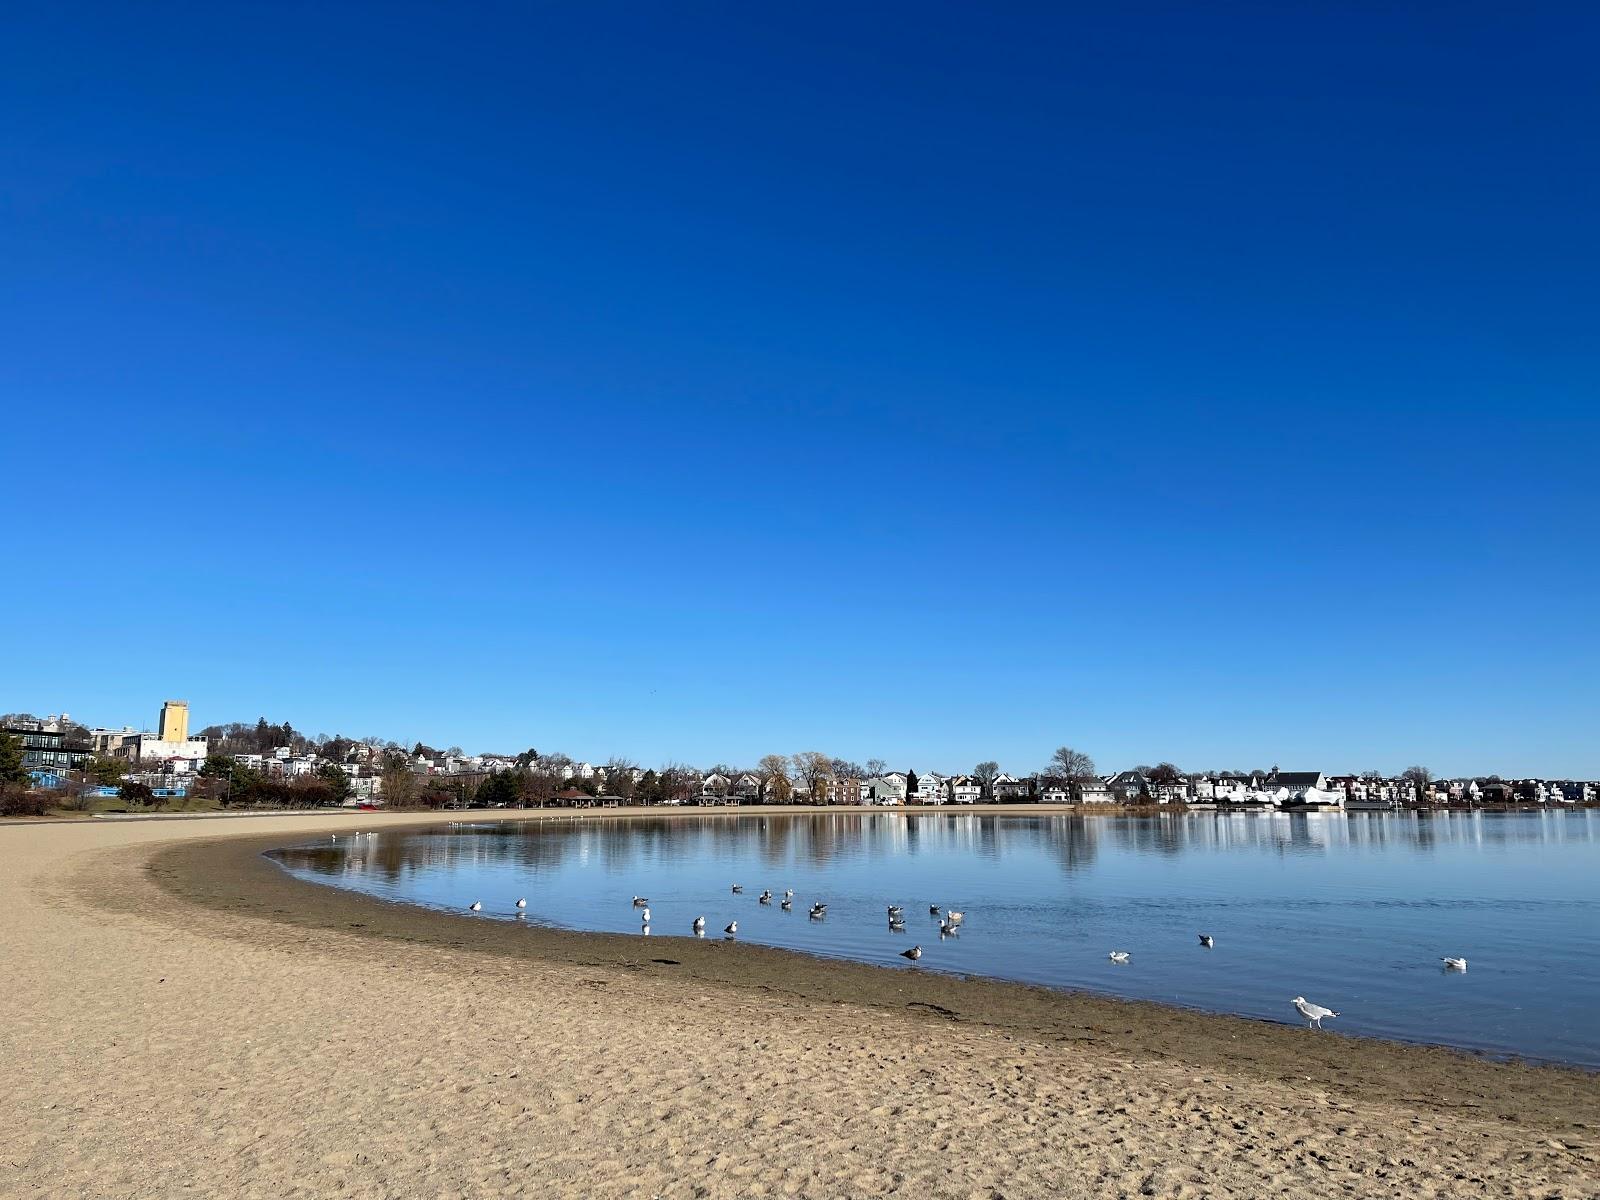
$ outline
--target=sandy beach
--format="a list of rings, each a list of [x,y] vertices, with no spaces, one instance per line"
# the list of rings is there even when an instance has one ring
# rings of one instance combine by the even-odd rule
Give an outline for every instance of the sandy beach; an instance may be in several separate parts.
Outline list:
[[[0,1196],[388,1196],[807,1197],[1600,1196],[1600,1077],[1074,994],[836,962],[719,942],[564,933],[406,908],[293,880],[261,854],[309,833],[427,823],[440,817],[358,815],[0,825],[0,945],[8,1003],[0,1037]]]

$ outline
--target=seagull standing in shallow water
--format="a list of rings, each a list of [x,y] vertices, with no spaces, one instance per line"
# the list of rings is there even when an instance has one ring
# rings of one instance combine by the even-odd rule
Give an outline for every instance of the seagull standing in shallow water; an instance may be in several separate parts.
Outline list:
[[[1309,1002],[1302,996],[1297,996],[1293,1001],[1294,1007],[1308,1020],[1308,1028],[1312,1026],[1320,1029],[1322,1019],[1329,1017],[1339,1017],[1339,1013],[1325,1007]]]
[[[913,961],[921,958],[922,952],[920,945],[915,945],[909,949],[901,952],[901,956]]]
[[[737,934],[738,927],[738,923],[735,919],[727,925],[724,930],[725,935],[731,937]]]
[[[648,926],[651,920],[651,911],[647,908],[643,908],[640,913],[641,923],[643,925]]]
[[[1463,957],[1444,957],[1441,960],[1447,970],[1461,972],[1467,971],[1468,967],[1467,959]]]
[[[706,922],[703,915],[695,918],[692,925],[694,932],[698,935],[703,934]]]
[[[522,910],[527,907],[527,902],[525,898],[518,898],[515,904],[516,909]]]
[[[469,911],[476,912],[483,910],[481,901],[475,901],[469,906]]]

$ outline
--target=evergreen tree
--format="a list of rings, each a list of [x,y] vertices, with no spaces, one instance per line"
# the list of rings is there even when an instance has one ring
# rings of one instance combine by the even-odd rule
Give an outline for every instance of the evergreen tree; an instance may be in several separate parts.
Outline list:
[[[23,764],[23,754],[24,750],[21,740],[11,735],[0,734],[0,788],[15,786],[26,786],[30,781],[29,775]]]

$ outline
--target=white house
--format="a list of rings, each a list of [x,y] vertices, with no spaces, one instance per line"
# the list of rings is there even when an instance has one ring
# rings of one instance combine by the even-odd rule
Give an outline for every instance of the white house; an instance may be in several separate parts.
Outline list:
[[[865,780],[862,785],[862,801],[867,804],[895,806],[905,804],[907,796],[907,778],[904,773],[890,772]]]
[[[966,775],[955,775],[947,780],[948,799],[955,804],[975,804],[981,799],[982,787],[976,779]]]

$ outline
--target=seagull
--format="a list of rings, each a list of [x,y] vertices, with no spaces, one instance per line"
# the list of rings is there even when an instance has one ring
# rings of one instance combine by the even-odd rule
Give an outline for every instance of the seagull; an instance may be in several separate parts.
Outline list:
[[[469,907],[469,911],[477,912],[482,910],[482,902],[475,900]]]
[[[827,904],[814,903],[811,908],[809,914],[812,918],[816,918],[820,919],[826,915]]]
[[[945,921],[941,921],[939,928],[941,938],[955,936],[959,936],[959,927],[955,924]]]
[[[901,952],[901,956],[913,961],[921,958],[922,952],[920,945],[915,945],[909,949]]]
[[[647,907],[649,902],[647,898],[635,896],[632,899],[632,905],[636,908],[642,908]]]
[[[1130,952],[1114,950],[1108,954],[1109,960],[1120,965],[1126,965],[1130,960]]]
[[[795,893],[793,888],[785,889],[784,895],[785,899],[792,899]]]
[[[741,894],[744,890],[742,885],[735,884],[730,886],[732,893]]]
[[[947,910],[945,914],[946,919],[951,925],[960,924],[964,919],[964,912],[960,912],[951,910]]]
[[[772,893],[768,890],[764,890],[758,898],[759,903],[766,904],[770,904],[772,899]]]
[[[930,915],[938,916],[941,912],[940,906],[937,904],[931,904],[929,909]]]
[[[645,908],[640,911],[641,925],[649,925],[651,918],[651,911],[647,908]]]
[[[905,927],[905,923],[903,917],[894,916],[890,916],[888,923],[890,930],[895,931],[904,931]]]
[[[735,919],[727,925],[724,930],[725,935],[731,937],[737,934],[738,927],[738,923]]]
[[[1309,1027],[1314,1026],[1320,1029],[1322,1019],[1326,1017],[1338,1017],[1340,1014],[1328,1008],[1309,1002],[1302,996],[1297,996],[1292,1002],[1301,1015],[1307,1019]]]
[[[1211,949],[1214,945],[1214,939],[1212,935],[1202,933],[1198,935],[1200,945]]]
[[[527,902],[525,898],[520,898],[515,902],[515,907],[520,910],[527,908]]]
[[[780,906],[784,911],[792,911],[792,899],[787,897],[780,901]]]
[[[903,914],[903,910],[902,906],[896,905],[889,905],[887,908],[888,915],[892,918]]]
[[[1444,957],[1441,960],[1447,970],[1461,972],[1465,972],[1468,968],[1468,963],[1466,958],[1462,957]]]
[[[696,934],[703,934],[705,927],[705,920],[704,915],[695,917],[692,927]]]

